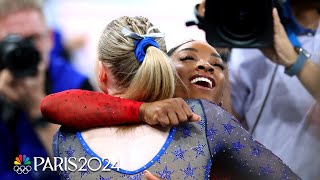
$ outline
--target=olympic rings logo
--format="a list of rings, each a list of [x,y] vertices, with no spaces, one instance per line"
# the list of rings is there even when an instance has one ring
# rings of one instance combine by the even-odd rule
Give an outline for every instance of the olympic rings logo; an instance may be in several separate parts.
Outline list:
[[[33,168],[29,165],[25,166],[26,165],[15,165],[13,168],[14,171],[18,174],[28,174],[32,169]]]

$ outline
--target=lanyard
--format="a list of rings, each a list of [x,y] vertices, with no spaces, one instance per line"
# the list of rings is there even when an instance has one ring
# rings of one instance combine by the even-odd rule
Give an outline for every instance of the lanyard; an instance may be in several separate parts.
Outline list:
[[[285,29],[287,30],[286,31],[289,39],[291,43],[294,47],[302,47],[302,46],[296,35],[293,30],[289,27]]]

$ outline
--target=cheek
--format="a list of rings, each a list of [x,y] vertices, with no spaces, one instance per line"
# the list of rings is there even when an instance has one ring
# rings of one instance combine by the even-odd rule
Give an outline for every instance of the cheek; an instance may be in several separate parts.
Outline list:
[[[188,92],[187,88],[189,87],[186,87],[188,82],[187,82],[188,80],[186,75],[186,71],[182,68],[180,68],[176,67],[177,73],[178,73],[178,77],[176,81],[175,97],[188,98],[187,96]]]
[[[191,69],[181,63],[175,63],[175,68],[179,76],[179,78],[185,82],[188,78],[188,75],[191,71]]]
[[[224,72],[219,73],[216,77],[216,78],[218,86],[218,88],[221,94],[223,92],[224,88],[226,85],[226,80]]]
[[[35,43],[36,45],[36,47],[39,51],[41,55],[43,60],[48,61],[51,49],[50,42],[43,40]]]

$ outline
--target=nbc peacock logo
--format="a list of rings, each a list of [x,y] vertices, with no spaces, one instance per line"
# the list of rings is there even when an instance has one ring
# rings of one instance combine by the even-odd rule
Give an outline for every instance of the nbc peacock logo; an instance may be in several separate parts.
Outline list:
[[[27,174],[32,170],[30,158],[28,156],[24,155],[22,155],[20,154],[19,156],[15,158],[13,170],[17,173],[20,174]]]

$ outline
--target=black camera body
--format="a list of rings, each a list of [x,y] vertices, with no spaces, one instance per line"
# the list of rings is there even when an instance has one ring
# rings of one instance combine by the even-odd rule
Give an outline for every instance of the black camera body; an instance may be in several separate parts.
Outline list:
[[[209,43],[215,47],[227,47],[250,48],[258,48],[271,46],[273,42],[273,20],[272,16],[273,0],[210,0],[206,2],[206,8],[204,21],[202,27],[206,33],[206,38]]]
[[[37,67],[40,62],[41,58],[39,51],[36,48],[34,44],[30,38],[22,38],[21,36],[14,34],[8,34],[0,43],[0,70],[6,68],[15,76],[13,77],[20,78],[30,76],[34,76],[37,72]]]

